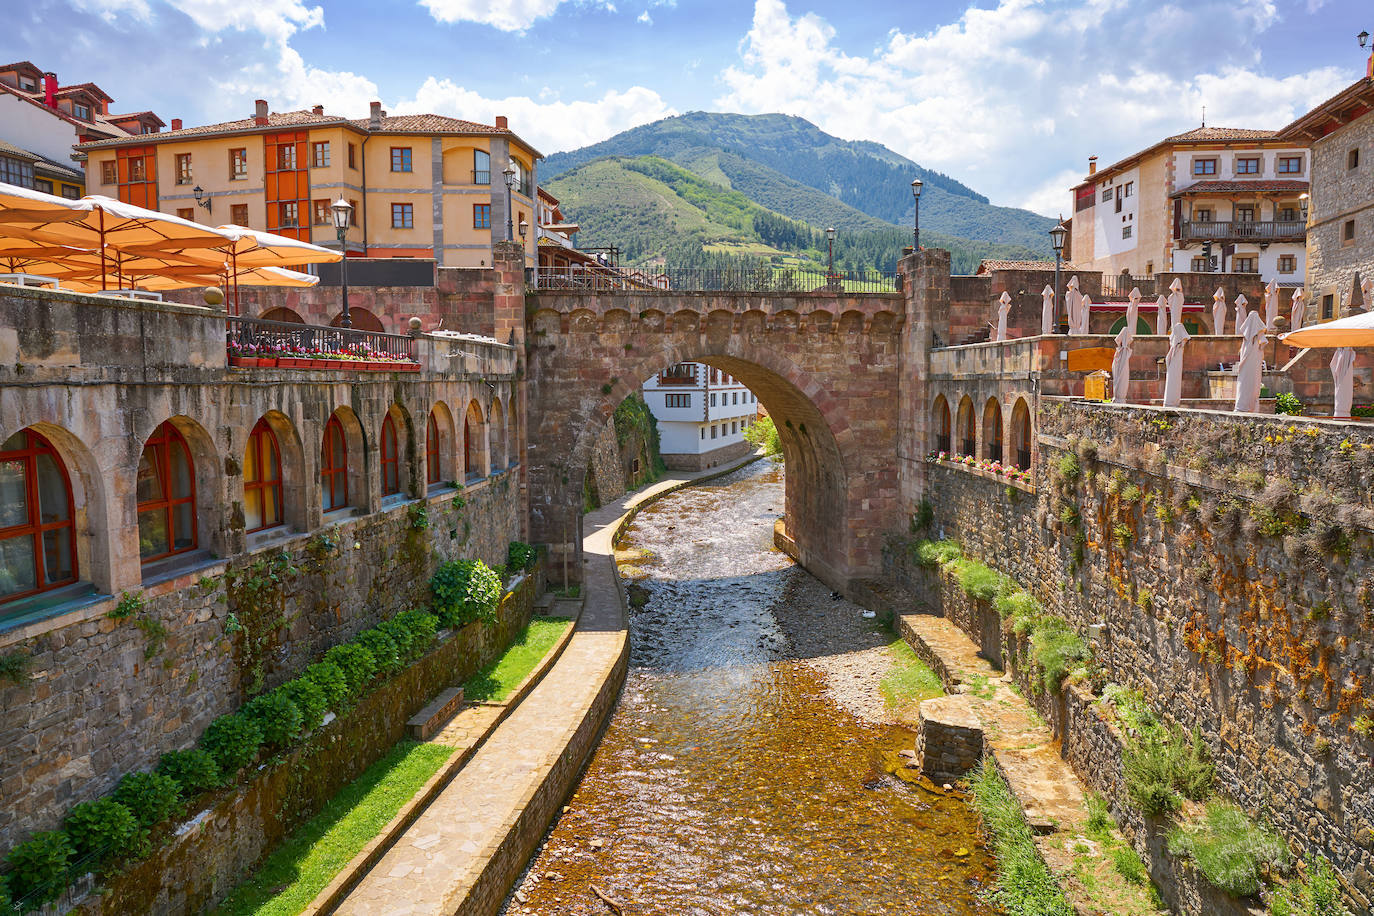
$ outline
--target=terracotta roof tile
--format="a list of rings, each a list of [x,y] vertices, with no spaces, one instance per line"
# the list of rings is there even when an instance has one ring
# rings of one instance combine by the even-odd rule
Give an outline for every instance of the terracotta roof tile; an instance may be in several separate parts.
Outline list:
[[[399,132],[452,132],[470,134],[483,134],[504,135],[512,133],[507,129],[435,114],[415,114],[382,117],[380,130]],[[371,122],[366,118],[351,121],[351,123],[366,130]]]
[[[2,139],[0,139],[0,152],[7,155],[26,159],[32,162],[39,161],[42,157]]]
[[[1053,270],[1056,263],[1052,260],[1045,261],[1039,260],[1022,260],[982,259],[976,273],[983,274],[998,270]],[[1061,262],[1061,266],[1065,269],[1072,267],[1066,262]]]
[[[1255,140],[1270,139],[1275,136],[1276,131],[1238,128],[1210,127],[1204,126],[1176,135],[1167,138],[1167,142],[1202,142],[1232,140]]]
[[[140,139],[160,141],[232,133],[259,129],[255,117],[241,119],[187,128],[177,131],[164,131],[154,134],[138,135]],[[334,116],[317,115],[308,109],[283,113],[269,113],[267,128],[291,127],[308,124],[324,125],[349,123],[344,119]],[[115,138],[83,144],[81,148],[96,148],[118,144],[128,138]]]
[[[1214,180],[1194,183],[1170,196],[1176,197],[1194,194],[1261,192],[1306,192],[1309,188],[1309,182],[1301,180],[1261,180],[1243,181]]]

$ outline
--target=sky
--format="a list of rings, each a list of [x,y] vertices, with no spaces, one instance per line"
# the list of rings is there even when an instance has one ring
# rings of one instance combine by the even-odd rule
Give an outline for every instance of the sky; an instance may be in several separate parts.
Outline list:
[[[1374,27],[1374,5],[1364,0],[903,0],[305,0],[34,0],[5,4],[0,56],[55,71],[62,84],[93,81],[116,100],[113,111],[152,110],[190,125],[249,116],[258,97],[278,112],[324,104],[327,112],[362,118],[375,98],[391,113],[435,112],[490,124],[503,113],[516,133],[546,154],[581,147],[637,125],[692,110],[798,114],[841,138],[875,140],[927,167],[945,172],[1002,204],[1054,215],[1066,208],[1069,186],[1082,178],[1090,154],[1106,164],[1201,123],[1218,126],[1276,129],[1364,75],[1366,56],[1354,36]]]

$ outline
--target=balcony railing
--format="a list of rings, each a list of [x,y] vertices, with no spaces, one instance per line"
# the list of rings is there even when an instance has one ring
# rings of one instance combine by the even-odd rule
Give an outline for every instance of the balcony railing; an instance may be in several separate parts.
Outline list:
[[[1117,298],[1124,298],[1128,297],[1132,289],[1139,289],[1142,297],[1156,297],[1156,277],[1136,277],[1123,274],[1103,274],[1101,287],[1103,296]]]
[[[472,170],[472,183],[478,185],[490,185],[490,170]]]
[[[574,265],[570,267],[538,267],[535,284],[541,289],[594,291],[620,289],[638,292],[715,291],[750,292],[799,292],[872,293],[901,291],[900,276],[895,272],[872,270],[828,273],[824,270],[791,267],[725,268],[720,269],[653,267],[611,269],[607,267]]]
[[[355,368],[359,363],[371,366],[393,364],[399,369],[415,368],[415,338],[404,335],[232,316],[228,316],[227,348],[230,356],[240,362],[251,359],[290,360],[312,363],[313,368]],[[288,367],[307,368],[288,362]]]
[[[1305,236],[1305,222],[1301,220],[1275,220],[1271,221],[1237,220],[1233,221],[1184,221],[1181,226],[1180,239],[1194,241],[1215,241],[1250,240],[1262,242],[1283,241],[1302,241]]]

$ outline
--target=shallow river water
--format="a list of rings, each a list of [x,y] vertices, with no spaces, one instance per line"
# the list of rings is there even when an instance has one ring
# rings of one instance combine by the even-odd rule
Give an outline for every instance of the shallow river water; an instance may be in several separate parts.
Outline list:
[[[631,662],[624,693],[575,795],[547,836],[505,914],[611,914],[593,887],[623,907],[625,916],[712,914],[993,914],[977,895],[991,880],[991,862],[977,835],[976,817],[961,800],[902,783],[883,772],[882,754],[915,746],[909,729],[867,721],[839,703],[823,672],[847,667],[846,655],[889,642],[855,606],[839,598],[771,546],[773,525],[783,508],[782,469],[761,461],[719,481],[672,494],[638,516],[621,548],[648,552],[622,569],[648,591],[648,603],[631,613]]]

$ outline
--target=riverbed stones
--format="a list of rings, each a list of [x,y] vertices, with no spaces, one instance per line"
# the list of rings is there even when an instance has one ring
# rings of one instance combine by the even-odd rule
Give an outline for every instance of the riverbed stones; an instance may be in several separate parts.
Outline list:
[[[932,781],[940,782],[960,779],[980,761],[983,748],[983,729],[966,695],[953,695],[925,700],[919,706],[919,729],[917,750],[921,772]]]

